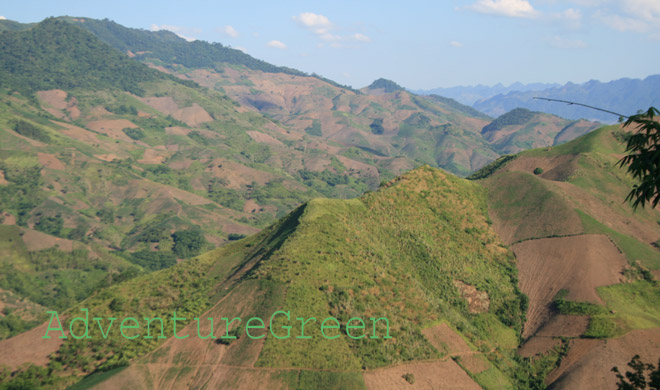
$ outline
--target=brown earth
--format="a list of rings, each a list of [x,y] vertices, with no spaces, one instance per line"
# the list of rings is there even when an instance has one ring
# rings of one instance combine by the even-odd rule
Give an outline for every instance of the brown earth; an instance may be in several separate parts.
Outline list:
[[[364,372],[363,376],[367,389],[375,389],[379,390],[390,389],[444,389],[479,390],[482,388],[475,382],[452,360],[445,361],[425,362],[414,363],[401,365]],[[402,376],[406,374],[410,374],[414,375],[414,384],[408,383]]]
[[[576,339],[572,340],[568,355],[563,359],[560,367],[548,376],[547,381],[550,385],[549,389],[583,389],[588,390],[617,389],[615,374],[610,371],[614,365],[624,372],[628,369],[627,364],[635,354],[639,354],[642,361],[656,363],[660,349],[660,327],[655,329],[635,330],[619,338],[604,340]]]
[[[422,330],[422,333],[431,344],[439,351],[446,351],[450,356],[454,356],[471,353],[472,350],[464,339],[444,322],[439,324]]]
[[[73,241],[66,239],[53,236],[34,230],[24,228],[20,228],[22,233],[22,238],[28,251],[36,251],[51,248],[57,245],[61,251],[73,251]]]
[[[4,225],[15,225],[16,223],[16,218],[11,214],[7,212],[3,212],[5,213],[0,213],[0,222]]]
[[[217,158],[208,163],[205,172],[211,172],[215,178],[216,177],[225,179],[228,183],[226,188],[237,189],[243,188],[254,181],[259,185],[265,185],[266,182],[275,178],[273,174],[252,168],[248,167],[244,165],[221,158]]]
[[[87,127],[92,130],[102,133],[114,139],[121,140],[127,142],[133,142],[133,140],[125,134],[122,130],[125,128],[137,128],[137,126],[128,120],[124,119],[114,119],[110,120],[98,120],[87,123]]]
[[[40,164],[49,169],[60,170],[64,170],[67,168],[62,163],[55,155],[51,154],[42,153],[38,153],[38,160]]]
[[[484,356],[480,354],[474,354],[457,357],[459,365],[473,375],[478,374],[492,367],[490,363],[486,360]]]
[[[622,281],[622,270],[627,265],[627,261],[606,235],[581,235],[577,236],[531,240],[516,244],[512,248],[517,257],[519,274],[519,287],[529,298],[529,308],[522,338],[529,337],[537,332],[541,326],[551,318],[550,303],[560,290],[565,289],[569,291],[566,299],[576,301],[585,301],[595,303],[602,303],[595,290],[596,287],[614,284]]]
[[[166,115],[170,115],[174,118],[185,123],[190,126],[195,126],[202,123],[213,121],[213,119],[198,103],[193,103],[191,107],[180,108],[171,96],[159,97],[139,98],[145,103],[157,110]]]
[[[542,337],[534,336],[525,342],[518,350],[518,354],[524,357],[531,357],[537,355],[543,354],[549,351],[553,348],[560,345],[561,341],[556,338]]]
[[[643,221],[642,217],[633,213],[629,207],[622,207],[622,201],[626,195],[616,196],[609,202],[602,200],[585,190],[569,183],[555,182],[549,183],[558,193],[562,194],[578,208],[609,227],[620,232],[633,237],[644,243],[649,243],[654,242],[660,238],[660,226],[654,221]],[[607,197],[611,194],[603,194]]]
[[[5,177],[4,172],[3,170],[0,170],[0,185],[4,185],[9,184]]]
[[[565,181],[577,170],[577,161],[579,156],[575,155],[560,155],[552,157],[533,157],[521,156],[506,164],[502,170],[503,172],[516,171],[531,173],[537,168],[541,168],[544,172],[541,177],[548,180],[559,181]]]
[[[462,297],[467,301],[468,305],[468,311],[471,313],[481,313],[488,312],[490,301],[487,293],[483,291],[479,291],[473,286],[464,283],[458,280],[454,280],[454,285],[458,288],[461,293]]]
[[[87,130],[80,127],[63,122],[55,122],[56,125],[64,127],[64,129],[58,131],[69,137],[80,141],[84,143],[92,145],[99,144],[100,140],[98,139],[97,135]]]
[[[154,149],[145,149],[143,156],[138,162],[144,164],[161,164],[167,157],[167,156],[159,153]]]
[[[589,316],[560,315],[562,314],[551,317],[553,318],[545,324],[536,334],[536,336],[545,337],[580,337],[587,330],[589,323]]]
[[[45,323],[40,326],[11,338],[0,341],[0,366],[5,365],[13,370],[25,364],[30,363],[41,366],[47,365],[49,361],[49,355],[56,352],[62,344],[63,340],[58,338],[60,334],[59,332],[49,332],[50,339],[41,338],[45,335],[48,328],[48,323]],[[58,316],[63,326],[65,321],[64,317]],[[57,321],[53,320],[53,327],[57,327]]]
[[[264,143],[269,145],[280,146],[284,146],[284,144],[280,141],[276,139],[269,135],[259,131],[248,131],[246,132],[255,142]]]
[[[68,94],[64,91],[55,89],[57,90],[39,91],[36,93],[39,99],[43,102],[42,107],[47,111],[56,117],[62,119],[68,116],[70,118],[74,120],[80,118],[80,111],[77,105],[77,101],[74,97],[67,101]]]

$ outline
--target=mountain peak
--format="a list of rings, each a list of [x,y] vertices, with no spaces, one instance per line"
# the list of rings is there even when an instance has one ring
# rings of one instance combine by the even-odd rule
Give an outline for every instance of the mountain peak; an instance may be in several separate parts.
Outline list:
[[[370,90],[380,89],[384,89],[384,93],[389,93],[394,92],[405,89],[393,81],[384,78],[380,78],[376,80],[366,88]]]

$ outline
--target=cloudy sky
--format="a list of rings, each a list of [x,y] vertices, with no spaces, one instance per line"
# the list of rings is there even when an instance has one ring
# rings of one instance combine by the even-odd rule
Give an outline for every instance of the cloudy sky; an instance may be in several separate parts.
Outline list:
[[[410,89],[425,89],[465,85],[523,82],[582,82],[594,79],[605,81],[624,77],[641,78],[660,72],[660,0],[519,0],[375,1],[345,0],[322,1],[156,1],[116,0],[109,2],[82,0],[25,0],[0,4],[0,17],[23,22],[35,22],[49,16],[68,15],[110,19],[129,27],[147,29],[168,29],[188,39],[198,39],[225,44],[272,63],[317,73],[344,84],[361,87],[380,77],[389,78]]]

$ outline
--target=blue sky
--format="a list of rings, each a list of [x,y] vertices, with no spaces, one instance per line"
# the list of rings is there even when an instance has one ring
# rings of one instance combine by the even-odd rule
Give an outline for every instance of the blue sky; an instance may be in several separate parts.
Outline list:
[[[360,88],[380,77],[391,79],[408,88],[419,89],[465,85],[523,82],[583,82],[593,79],[604,81],[625,77],[640,78],[660,72],[660,0],[536,0],[362,1],[358,0],[308,1],[138,1],[117,0],[106,2],[71,0],[10,1],[0,6],[0,16],[21,22],[35,22],[49,16],[69,15],[111,19],[128,27],[148,29],[167,29],[187,38],[218,42],[243,50],[255,57],[269,62],[323,75],[336,81]]]

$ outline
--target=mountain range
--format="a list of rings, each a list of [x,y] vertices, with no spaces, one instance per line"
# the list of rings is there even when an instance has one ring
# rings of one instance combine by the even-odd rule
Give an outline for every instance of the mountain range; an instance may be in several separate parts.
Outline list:
[[[174,34],[126,28],[109,20],[63,17],[28,25],[0,19],[0,351],[0,388],[252,388],[267,384],[279,388],[441,388],[450,383],[466,388],[612,388],[611,365],[623,366],[637,352],[646,360],[660,352],[659,269],[660,210],[633,211],[623,200],[634,182],[618,164],[627,134],[619,125],[607,126],[516,107],[494,118],[448,97],[410,93],[391,80],[379,79],[357,91],[319,76],[269,64],[221,44],[188,42]],[[167,337],[130,340],[117,334],[89,339],[42,339],[54,309],[67,324],[84,309],[95,317],[168,317],[177,312],[187,334],[212,331],[208,323],[200,329],[193,318],[218,318],[214,333],[232,335],[229,339],[176,338],[172,329],[163,328]],[[218,320],[223,316],[271,318],[279,310],[300,318],[336,318],[341,339],[322,338],[320,327],[309,327],[310,340],[247,337],[248,328]],[[391,339],[350,338],[348,323],[359,317],[388,318]]]

